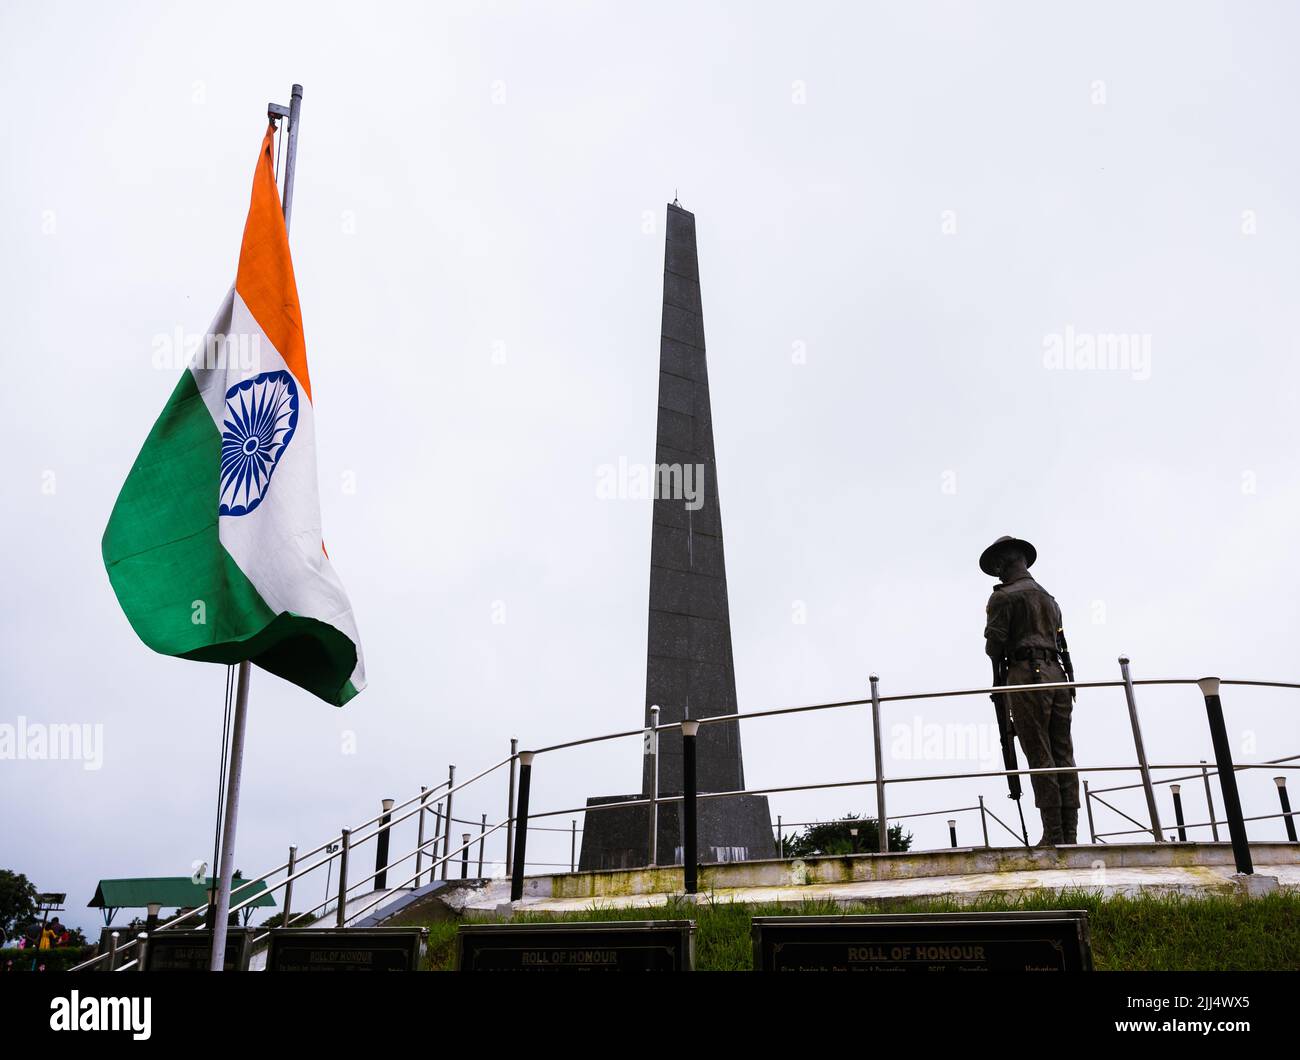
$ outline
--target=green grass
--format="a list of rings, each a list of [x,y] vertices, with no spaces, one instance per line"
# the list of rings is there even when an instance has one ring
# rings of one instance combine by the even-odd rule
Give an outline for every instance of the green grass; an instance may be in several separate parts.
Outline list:
[[[1050,892],[985,899],[965,905],[947,898],[889,904],[888,912],[924,912],[1088,909],[1095,968],[1102,970],[1300,970],[1300,894],[1282,892],[1258,898],[1166,896],[1103,897],[1094,891]],[[855,905],[847,908],[825,901],[803,903],[797,907],[773,905],[748,906],[705,899],[695,908],[670,901],[656,907],[636,909],[601,908],[597,902],[587,911],[557,915],[524,914],[514,918],[515,923],[569,921],[667,919],[696,919],[696,967],[708,971],[743,971],[752,970],[751,916],[786,915],[827,915],[884,911],[879,906]],[[454,969],[457,921],[429,923],[429,966],[433,971]],[[504,922],[503,917],[484,922]]]

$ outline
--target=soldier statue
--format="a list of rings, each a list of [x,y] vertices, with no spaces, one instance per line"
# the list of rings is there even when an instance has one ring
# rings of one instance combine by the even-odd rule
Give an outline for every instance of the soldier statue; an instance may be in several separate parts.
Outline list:
[[[996,665],[1002,660],[1006,686],[1073,681],[1073,669],[1064,637],[1060,608],[1053,597],[1028,573],[1037,558],[1035,546],[1026,541],[1004,535],[983,552],[978,563],[985,574],[999,578],[986,607],[985,650]],[[1051,689],[1038,692],[1020,692],[1008,694],[1011,720],[1031,770],[1075,766],[1070,729],[1074,689]],[[1079,787],[1077,772],[1032,774],[1032,785],[1044,832],[1037,847],[1077,843]]]

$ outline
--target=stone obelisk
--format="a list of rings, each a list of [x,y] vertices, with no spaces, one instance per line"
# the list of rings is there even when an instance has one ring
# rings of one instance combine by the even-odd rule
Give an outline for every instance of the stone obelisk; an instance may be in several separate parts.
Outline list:
[[[645,722],[649,725],[651,705],[660,707],[660,725],[737,713],[737,701],[704,334],[694,215],[673,203],[667,209],[652,531]],[[698,801],[698,848],[701,862],[750,860],[775,856],[768,804],[764,795]],[[648,810],[642,807],[586,813],[580,868],[586,870],[637,866],[648,864]],[[738,791],[745,787],[738,722],[701,725],[697,745],[697,778],[699,792]],[[660,796],[680,795],[682,785],[682,741],[679,731],[670,731],[660,737],[658,763]],[[659,808],[658,864],[680,863],[682,839],[677,802]],[[646,756],[640,795],[651,791],[651,758]],[[589,806],[635,796],[589,798]]]

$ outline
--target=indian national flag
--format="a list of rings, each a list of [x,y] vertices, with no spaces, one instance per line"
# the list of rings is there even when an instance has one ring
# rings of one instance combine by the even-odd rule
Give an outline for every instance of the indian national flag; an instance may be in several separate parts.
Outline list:
[[[205,338],[147,438],[118,497],[103,538],[103,556],[114,591],[135,632],[155,652],[222,664],[248,660],[334,704],[343,705],[365,686],[360,644],[351,606],[323,546],[317,479],[314,411],[298,297],[273,166],[271,126],[262,142],[235,280]]]

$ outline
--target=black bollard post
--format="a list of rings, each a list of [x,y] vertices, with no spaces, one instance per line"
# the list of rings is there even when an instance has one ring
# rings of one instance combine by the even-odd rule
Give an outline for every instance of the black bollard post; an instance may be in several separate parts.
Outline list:
[[[1289,841],[1293,843],[1297,842],[1297,833],[1287,790],[1285,775],[1274,778],[1277,786],[1286,829]]]
[[[949,819],[947,823],[949,828],[951,848],[956,848],[958,845],[956,829],[956,821],[953,819]]]
[[[339,860],[338,898],[336,912],[336,926],[341,928],[346,926],[347,883],[350,842],[350,829],[344,828],[341,833]]]
[[[1237,873],[1248,875],[1253,874],[1253,866],[1242,811],[1228,736],[1219,693],[1220,679],[1216,677],[1206,677],[1197,682],[1205,700],[1207,715],[1234,855]]]
[[[681,724],[683,743],[683,800],[682,804],[683,822],[683,855],[685,894],[696,894],[698,886],[698,866],[696,800],[697,774],[696,743],[699,725],[698,721],[685,720]]]
[[[534,756],[534,752],[519,752],[518,759],[520,765],[515,816],[515,843],[512,860],[511,902],[522,899],[528,822],[528,808],[531,778],[531,772]]]
[[[1181,787],[1179,784],[1171,784],[1170,787],[1173,799],[1179,841],[1183,842],[1187,842],[1187,837],[1180,791]]]
[[[394,802],[390,797],[382,800],[383,815],[380,820],[380,828],[377,838],[374,887],[377,891],[386,889],[389,848],[391,812]]]
[[[443,854],[441,878],[446,881],[448,877],[450,855],[450,827],[453,821],[453,811],[452,807],[455,782],[455,766],[450,764],[449,769],[448,790],[446,800],[446,814],[445,829],[443,835]]]

